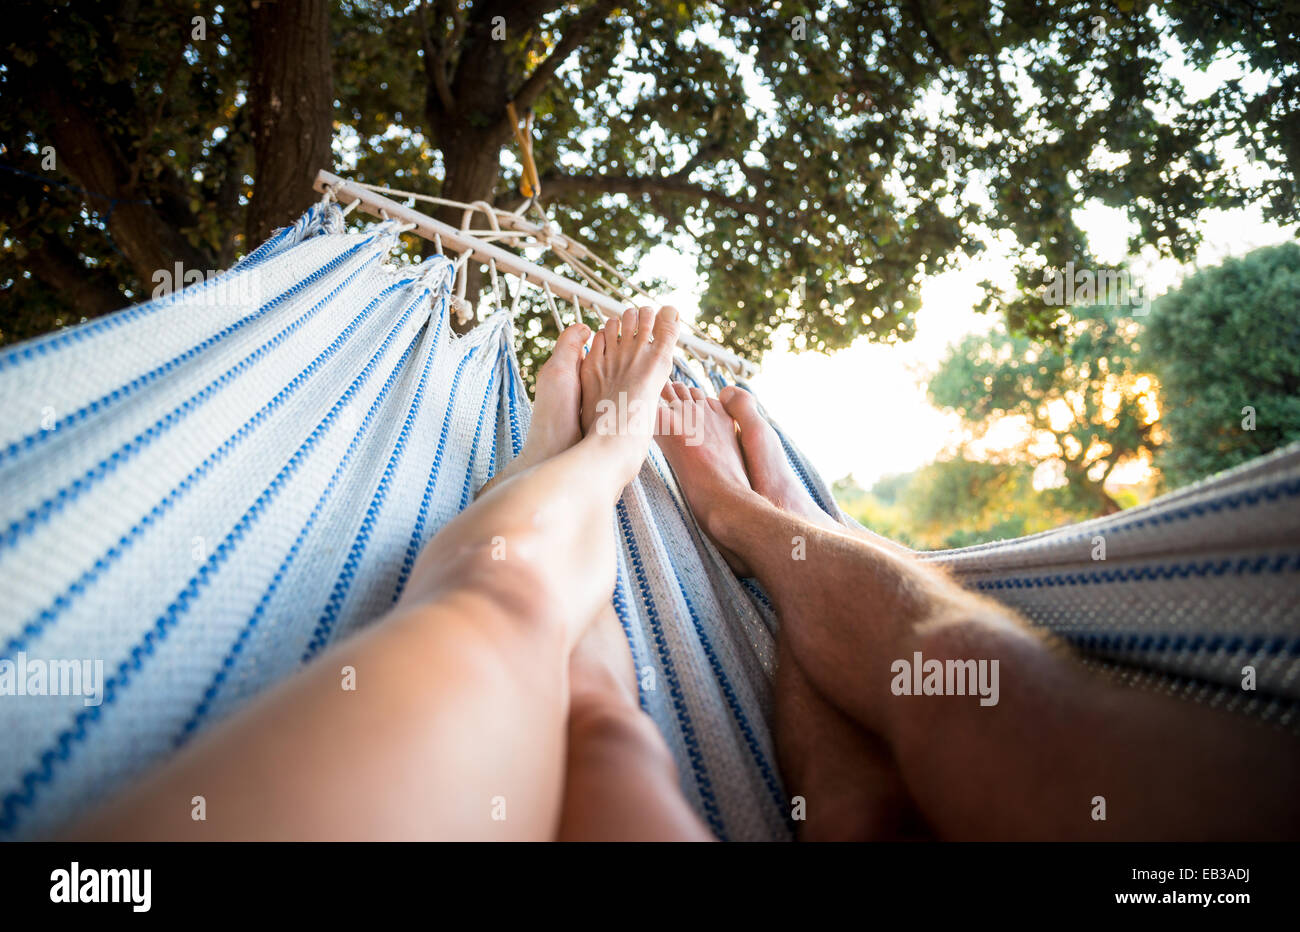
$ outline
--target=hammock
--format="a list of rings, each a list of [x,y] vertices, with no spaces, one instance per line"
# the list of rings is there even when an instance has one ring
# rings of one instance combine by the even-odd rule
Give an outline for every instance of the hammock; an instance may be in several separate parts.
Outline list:
[[[457,267],[441,255],[405,269],[388,261],[402,226],[393,221],[347,233],[339,206],[322,203],[215,280],[0,352],[0,644],[0,657],[12,662],[103,660],[102,703],[77,695],[0,695],[0,836],[41,838],[95,806],[199,732],[392,606],[421,548],[523,444],[530,414],[514,355],[511,313],[499,310],[463,337],[448,326]],[[1292,449],[1138,509],[1025,539],[924,556],[1061,635],[1099,662],[1188,696],[1292,725],[1300,687],[1297,628],[1300,451]],[[621,539],[614,602],[642,677],[642,701],[677,758],[685,795],[715,833],[723,839],[789,839],[793,833],[768,727],[776,618],[756,581],[736,579],[696,526],[663,459],[655,449],[615,511]],[[818,473],[787,439],[790,461],[826,511],[839,514]],[[727,377],[682,359],[676,376],[713,392]],[[1257,689],[1240,688],[1245,665],[1257,669]],[[1106,560],[1091,559],[1098,536],[1106,539]]]

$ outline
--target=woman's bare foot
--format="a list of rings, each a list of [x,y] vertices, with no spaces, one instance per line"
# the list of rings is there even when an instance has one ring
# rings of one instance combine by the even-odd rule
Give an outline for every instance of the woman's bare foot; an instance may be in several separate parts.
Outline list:
[[[735,422],[719,400],[707,397],[702,390],[674,382],[664,387],[656,429],[656,441],[676,476],[693,514],[716,544],[719,536],[718,519],[739,500],[755,495],[746,471]],[[742,576],[750,575],[748,568],[735,554],[719,546],[719,550],[733,571]]]
[[[745,472],[753,489],[780,508],[832,530],[843,531],[844,527],[819,507],[790,466],[780,437],[759,411],[757,403],[749,392],[736,386],[726,386],[719,393],[719,401],[726,412],[735,422],[739,430],[739,441],[744,461]]]
[[[581,423],[584,440],[601,445],[604,455],[617,457],[620,472],[630,481],[641,468],[654,433],[659,393],[671,369],[678,328],[677,309],[665,306],[657,311],[647,307],[627,311],[621,319],[611,319],[593,336],[591,348],[580,366],[581,396]]]
[[[538,371],[532,415],[528,435],[519,455],[508,463],[479,490],[480,496],[496,485],[576,444],[582,437],[580,422],[581,386],[579,375],[583,347],[592,331],[584,324],[579,323],[570,326],[561,333],[551,355]]]

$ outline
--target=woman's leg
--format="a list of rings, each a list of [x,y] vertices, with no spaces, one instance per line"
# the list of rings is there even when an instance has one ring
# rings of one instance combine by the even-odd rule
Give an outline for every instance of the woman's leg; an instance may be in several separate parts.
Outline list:
[[[308,668],[178,754],[162,771],[70,834],[79,838],[283,838],[411,838],[546,839],[558,826],[565,754],[569,652],[611,596],[614,580],[613,505],[644,459],[651,432],[628,418],[617,431],[591,431],[573,446],[518,473],[486,494],[439,532],[426,548],[397,607],[367,631],[333,648]],[[570,336],[567,348],[595,404],[611,398],[653,404],[669,370],[677,326],[675,310],[629,312],[594,338],[592,352],[579,363],[581,340]],[[191,820],[194,796],[205,797],[207,821]],[[354,670],[355,689],[344,689],[344,667]]]
[[[663,738],[649,716],[640,709],[633,661],[625,633],[612,608],[607,608],[587,630],[570,657],[570,705],[564,797],[558,839],[566,841],[712,841],[712,836],[687,803],[680,786],[676,765]]]

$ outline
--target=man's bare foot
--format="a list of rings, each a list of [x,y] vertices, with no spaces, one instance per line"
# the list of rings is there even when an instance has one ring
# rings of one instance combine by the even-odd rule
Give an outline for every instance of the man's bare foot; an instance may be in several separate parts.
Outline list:
[[[726,386],[719,393],[719,401],[726,412],[735,422],[739,430],[739,444],[743,455],[745,472],[752,488],[779,508],[832,530],[843,531],[844,527],[819,507],[791,467],[779,436],[759,411],[757,403],[749,392],[736,386]]]
[[[676,476],[691,509],[703,529],[718,544],[719,518],[755,493],[747,476],[734,420],[719,400],[707,397],[702,390],[674,382],[663,389],[656,430],[656,441]],[[719,550],[733,571],[742,576],[750,575],[748,568],[736,555],[719,545]]]
[[[671,369],[678,328],[677,309],[665,306],[658,311],[647,307],[627,311],[621,319],[610,319],[593,338],[590,350],[581,363],[581,423],[584,440],[601,445],[605,455],[613,455],[626,482],[634,478],[644,460],[654,433],[659,393]]]
[[[553,352],[537,372],[535,397],[528,436],[518,456],[502,467],[493,478],[480,489],[479,495],[486,493],[490,488],[576,444],[582,437],[580,422],[581,390],[579,370],[582,360],[582,350],[591,331],[585,324],[577,323],[566,328],[558,338]]]

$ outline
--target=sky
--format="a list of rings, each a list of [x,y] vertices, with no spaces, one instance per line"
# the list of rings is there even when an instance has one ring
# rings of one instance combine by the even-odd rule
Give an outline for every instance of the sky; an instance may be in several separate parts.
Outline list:
[[[914,340],[888,347],[861,339],[834,354],[789,351],[783,338],[762,359],[760,373],[749,381],[770,413],[830,481],[850,474],[865,489],[885,475],[909,471],[930,462],[958,437],[958,418],[935,409],[926,398],[925,382],[949,346],[970,333],[988,332],[1000,318],[975,312],[981,280],[1007,281],[1014,270],[1009,253],[992,253],[959,269],[924,280]],[[1141,254],[1134,263],[1151,295],[1160,296],[1198,266],[1206,266],[1296,237],[1297,227],[1283,228],[1263,220],[1257,210],[1207,211],[1200,224],[1205,235],[1195,264],[1184,267],[1175,261]],[[692,259],[667,247],[656,247],[643,262],[640,271],[648,281],[657,276],[678,286],[661,297],[688,317],[696,315],[703,288]],[[1124,261],[1130,226],[1120,211],[1102,207],[1082,209],[1076,218],[1088,235],[1099,260],[1115,265]]]

